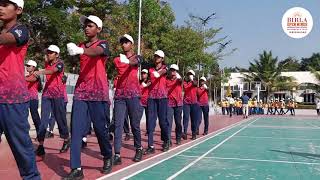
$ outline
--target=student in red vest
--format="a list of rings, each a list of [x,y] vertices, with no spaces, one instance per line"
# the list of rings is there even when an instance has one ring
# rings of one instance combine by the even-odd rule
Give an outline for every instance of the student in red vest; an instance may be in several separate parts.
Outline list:
[[[50,118],[50,113],[52,112],[57,122],[60,136],[64,141],[62,148],[60,149],[60,153],[66,152],[69,148],[69,132],[67,124],[66,113],[65,109],[63,85],[62,80],[64,69],[64,63],[59,59],[60,49],[55,45],[50,45],[46,50],[45,69],[40,71],[36,71],[35,74],[40,75],[46,75],[46,79],[45,86],[43,90],[41,105],[41,122],[39,130],[38,137],[39,145],[35,153],[39,156],[45,155],[44,142],[47,128],[49,124]]]
[[[115,155],[113,161],[114,165],[118,165],[122,163],[121,159],[120,152],[122,145],[122,137],[124,122],[127,116],[129,116],[130,124],[132,131],[134,139],[135,155],[132,160],[136,162],[141,161],[143,153],[143,149],[141,143],[141,136],[140,123],[143,111],[140,101],[141,92],[140,89],[140,85],[138,76],[138,72],[140,60],[140,56],[135,54],[133,48],[134,40],[130,35],[126,34],[120,38],[120,43],[124,54],[121,54],[113,60],[117,71],[117,79],[114,104],[115,125],[114,142],[114,149]]]
[[[143,69],[141,72],[141,82],[140,80],[141,87],[140,85],[141,91],[141,103],[144,109],[146,120],[146,132],[145,136],[149,135],[148,134],[147,130],[148,126],[148,108],[147,104],[149,93],[149,87],[151,83],[149,79],[149,73],[147,69]]]
[[[102,29],[102,22],[100,18],[96,16],[91,15],[87,17],[85,16],[80,16],[80,22],[83,26],[84,33],[87,39],[86,41],[79,44],[78,46],[73,43],[68,43],[67,46],[68,53],[72,56],[79,55],[80,63],[80,73],[75,88],[72,108],[71,129],[71,149],[70,153],[71,163],[70,163],[72,171],[63,179],[80,179],[84,178],[83,170],[81,167],[81,154],[82,138],[87,132],[89,127],[90,121],[92,121],[95,132],[103,159],[102,173],[109,173],[112,169],[112,147],[109,141],[108,124],[110,120],[110,111],[109,88],[106,72],[105,64],[110,54],[108,42],[104,40],[99,40],[98,35]]]
[[[201,77],[200,80],[200,88],[199,86],[197,90],[199,105],[202,112],[199,113],[200,116],[198,128],[200,126],[202,118],[202,114],[203,114],[204,124],[204,131],[203,135],[207,135],[208,134],[209,120],[209,114],[208,91],[208,87],[206,84],[207,81],[205,77]]]
[[[30,126],[28,120],[29,95],[25,78],[24,59],[27,52],[29,37],[29,31],[25,25],[19,23],[18,20],[22,15],[24,4],[24,0],[8,0],[4,1],[0,1],[0,21],[2,21],[0,40],[0,109],[0,133],[4,133],[17,164],[22,179],[31,180],[41,179],[35,160],[34,148],[29,133]]]
[[[33,73],[35,72],[37,68],[37,64],[35,61],[31,60],[29,60],[26,64],[26,69],[28,73],[28,74],[25,79],[26,79],[27,83],[28,90],[30,95],[30,113],[37,133],[39,132],[40,120],[40,118],[38,110],[38,106],[39,102],[38,97],[38,93],[39,89],[41,92],[41,81],[39,76]]]
[[[187,134],[189,119],[191,116],[191,122],[192,140],[195,140],[196,138],[198,123],[199,116],[198,114],[199,108],[197,96],[197,83],[194,79],[195,75],[195,73],[193,70],[189,70],[187,74],[187,77],[183,84],[184,91],[183,106],[183,122],[184,130],[183,139],[187,140]]]
[[[167,116],[169,124],[169,133],[170,145],[171,143],[171,133],[172,129],[173,119],[174,118],[175,125],[176,143],[176,144],[180,145],[181,143],[182,131],[181,119],[182,121],[182,109],[183,105],[182,86],[182,81],[181,77],[178,73],[179,69],[178,65],[174,64],[173,63],[170,67],[169,73],[167,77],[168,100],[168,105]]]
[[[54,115],[51,111],[50,116],[50,118],[48,127],[46,133],[45,138],[53,138],[54,136],[53,131],[55,124],[55,120]],[[62,80],[63,86],[63,90],[65,106],[66,111],[67,113],[67,107],[68,99],[66,87],[67,77],[66,75],[63,75]]]
[[[151,83],[149,87],[148,110],[148,120],[149,120],[147,129],[148,133],[148,147],[145,152],[147,154],[151,154],[155,153],[154,143],[154,139],[153,137],[157,119],[159,119],[159,121],[161,132],[161,140],[163,141],[162,150],[164,152],[169,150],[170,143],[169,140],[169,132],[168,134],[169,127],[169,123],[167,117],[167,108],[168,104],[167,93],[166,80],[167,68],[164,62],[165,53],[161,50],[157,50],[154,54],[154,67],[150,68],[149,71]]]

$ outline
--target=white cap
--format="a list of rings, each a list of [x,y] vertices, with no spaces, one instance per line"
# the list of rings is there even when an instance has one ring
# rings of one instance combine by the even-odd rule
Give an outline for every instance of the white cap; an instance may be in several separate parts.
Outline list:
[[[121,42],[121,38],[122,39],[124,38],[128,40],[133,44],[134,44],[134,40],[133,40],[132,36],[131,36],[128,34],[124,34],[120,39]]]
[[[47,49],[47,50],[58,53],[59,54],[60,54],[60,50],[58,46],[54,45],[50,45]]]
[[[24,0],[8,0],[13,3],[14,3],[19,7],[23,9],[24,7]]]
[[[189,70],[188,73],[190,73],[195,76],[195,72],[193,70]]]
[[[201,77],[200,80],[207,81],[205,77]]]
[[[164,58],[165,55],[163,51],[161,50],[157,50],[154,54],[159,56],[160,57]]]
[[[147,73],[148,75],[148,70],[146,69],[144,69],[140,72],[143,73]]]
[[[35,61],[31,60],[30,60],[25,64],[28,65],[32,66],[37,67],[37,63]]]
[[[96,24],[98,28],[102,28],[103,23],[102,22],[102,21],[99,17],[92,15],[87,16],[89,17],[85,16],[81,16],[80,19],[79,18],[81,24],[84,25],[85,25],[85,21],[88,20]]]
[[[170,67],[170,69],[175,69],[173,70],[179,71],[179,69],[178,65],[174,64],[173,63]]]

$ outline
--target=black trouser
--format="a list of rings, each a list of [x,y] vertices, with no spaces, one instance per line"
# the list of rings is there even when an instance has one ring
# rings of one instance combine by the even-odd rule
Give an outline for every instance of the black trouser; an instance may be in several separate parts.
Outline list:
[[[229,113],[230,117],[232,117],[233,111],[233,105],[230,104],[229,107]]]

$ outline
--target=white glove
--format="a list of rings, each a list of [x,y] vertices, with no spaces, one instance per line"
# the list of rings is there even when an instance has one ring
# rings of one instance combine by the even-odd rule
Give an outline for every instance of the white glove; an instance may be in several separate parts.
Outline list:
[[[156,71],[154,71],[153,74],[155,78],[159,78],[160,76],[160,74]]]
[[[181,77],[179,73],[176,73],[176,77],[177,79],[181,79]]]
[[[206,89],[208,89],[208,86],[205,84],[202,86]]]
[[[80,55],[84,53],[84,49],[80,47],[79,48],[76,44],[72,43],[68,43],[67,46],[67,48],[69,55],[73,56],[76,55]]]
[[[191,81],[195,80],[194,79],[194,76],[193,75],[189,75],[190,82]]]
[[[130,62],[129,60],[125,55],[121,54],[120,55],[120,62],[127,64],[131,63]]]
[[[147,87],[147,84],[143,82],[142,81],[142,85],[143,87]]]

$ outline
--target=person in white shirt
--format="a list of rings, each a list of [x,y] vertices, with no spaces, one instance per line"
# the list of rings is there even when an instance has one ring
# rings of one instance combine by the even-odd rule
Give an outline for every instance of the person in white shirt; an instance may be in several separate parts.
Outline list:
[[[320,116],[320,100],[318,100],[316,105],[317,115]]]
[[[229,108],[229,114],[231,118],[233,113],[233,109],[235,102],[234,97],[233,99],[231,95],[229,98],[228,96]]]

